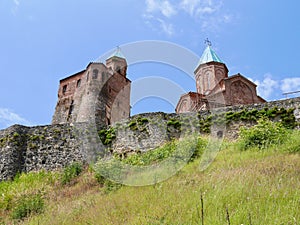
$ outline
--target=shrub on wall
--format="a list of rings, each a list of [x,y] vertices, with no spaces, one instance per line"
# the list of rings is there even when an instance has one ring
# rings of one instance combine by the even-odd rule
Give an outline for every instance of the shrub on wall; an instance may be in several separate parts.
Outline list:
[[[240,133],[239,143],[239,147],[241,150],[245,150],[250,148],[252,147],[256,147],[260,149],[264,149],[272,145],[277,145],[283,143],[288,133],[287,129],[280,123],[278,122],[273,122],[266,118],[262,118],[258,120],[258,124],[250,128],[241,128]]]
[[[115,129],[112,127],[108,128],[110,129],[104,129],[100,130],[98,134],[100,138],[100,139],[104,145],[110,145],[115,138],[116,138]]]

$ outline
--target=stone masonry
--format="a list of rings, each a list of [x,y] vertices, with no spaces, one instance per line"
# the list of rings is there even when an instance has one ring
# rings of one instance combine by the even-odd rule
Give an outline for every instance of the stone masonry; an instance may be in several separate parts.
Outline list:
[[[4,130],[0,130],[0,180],[10,179],[14,177],[17,172],[26,172],[35,171],[43,169],[48,170],[53,170],[62,168],[74,162],[80,162],[87,164],[95,161],[98,157],[102,157],[110,152],[119,154],[125,156],[133,152],[143,152],[153,149],[174,138],[178,139],[185,134],[183,131],[186,127],[187,132],[199,132],[199,127],[193,125],[199,124],[199,119],[209,116],[212,112],[206,111],[198,113],[181,114],[151,113],[137,115],[125,120],[115,123],[114,128],[116,137],[109,146],[104,146],[100,140],[96,124],[86,123],[60,124],[44,126],[28,127],[17,125],[12,126]],[[300,98],[270,102],[262,104],[256,104],[244,106],[236,106],[221,108],[213,112],[216,114],[229,111],[234,112],[238,112],[244,110],[261,110],[265,108],[271,108],[275,107],[279,108],[292,109],[299,129],[300,119]],[[226,129],[226,133],[224,135],[230,138],[236,138],[240,127],[253,125],[256,123],[249,123],[241,121],[232,121]],[[177,121],[181,122],[186,125],[177,126]]]

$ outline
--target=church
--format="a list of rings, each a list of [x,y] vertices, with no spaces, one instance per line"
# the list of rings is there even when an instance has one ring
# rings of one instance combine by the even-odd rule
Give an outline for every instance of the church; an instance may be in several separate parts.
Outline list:
[[[131,82],[127,77],[127,62],[119,47],[111,56],[107,58],[105,64],[100,62],[92,62],[87,65],[86,69],[60,80],[58,94],[58,99],[52,121],[52,124],[90,122],[94,123],[99,127],[110,125],[116,122],[130,117],[130,102]],[[194,72],[197,92],[189,92],[181,96],[175,109],[176,113],[194,112],[208,110],[215,108],[228,106],[261,103],[266,101],[257,95],[256,86],[254,83],[240,74],[228,77],[228,69],[224,62],[219,58],[212,48],[210,42],[207,40],[207,46],[201,57],[197,66]]]
[[[266,102],[264,99],[257,95],[256,84],[240,74],[228,76],[228,69],[224,62],[220,59],[211,46],[211,43],[207,40],[207,46],[202,55],[194,72],[196,83],[196,88],[197,92],[189,92],[181,96],[176,107],[176,113],[194,112],[212,109],[214,108],[238,105],[243,105]]]
[[[100,62],[90,62],[85,69],[60,80],[58,92],[58,99],[52,121],[52,124],[76,123],[85,122],[95,123],[99,128],[104,126],[113,124],[116,122],[130,117],[130,98],[131,82],[127,77],[127,62],[119,47],[113,54],[107,58],[105,64]]]

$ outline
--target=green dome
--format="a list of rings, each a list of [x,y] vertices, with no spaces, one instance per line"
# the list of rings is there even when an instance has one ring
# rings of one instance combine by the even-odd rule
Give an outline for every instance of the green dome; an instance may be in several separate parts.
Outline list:
[[[199,61],[198,65],[204,64],[210,62],[216,62],[223,63],[222,61],[212,49],[210,45],[208,45],[204,51]]]

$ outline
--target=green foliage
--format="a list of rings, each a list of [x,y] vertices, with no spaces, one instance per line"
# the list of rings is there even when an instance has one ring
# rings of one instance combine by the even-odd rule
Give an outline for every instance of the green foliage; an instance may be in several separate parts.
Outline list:
[[[82,164],[76,162],[70,165],[65,168],[62,175],[61,182],[63,185],[68,184],[81,173],[83,169]]]
[[[7,137],[4,137],[0,138],[0,147],[4,147],[6,144],[8,140],[8,138]]]
[[[212,124],[211,122],[212,118],[213,117],[209,116],[206,118],[202,118],[199,120],[200,130],[201,133],[206,133],[206,134],[210,133],[210,128]]]
[[[15,176],[13,180],[0,182],[0,225],[1,223],[1,217],[3,217],[3,224],[14,224],[10,222],[12,218],[21,219],[21,217],[25,218],[33,214],[42,212],[43,206],[44,197],[51,188],[52,188],[59,178],[59,174],[56,172],[46,172],[42,170],[38,172],[23,173],[19,173]]]
[[[28,148],[31,149],[37,149],[38,147],[39,146],[35,143],[29,142],[28,144]]]
[[[98,134],[101,140],[104,145],[110,145],[115,138],[116,138],[115,129],[112,127],[108,128],[110,129],[104,129],[100,130]]]
[[[12,218],[15,219],[19,219],[17,220],[23,219],[27,217],[32,214],[38,214],[43,212],[44,210],[44,201],[41,194],[32,194],[30,195],[24,195],[19,198],[16,203],[16,205],[13,209],[11,213]]]
[[[146,118],[143,118],[139,117],[138,116],[137,121],[139,125],[144,125],[148,123],[150,121]]]
[[[294,114],[294,108],[289,109],[273,107],[272,109],[265,108],[261,110],[254,109],[252,110],[248,110],[244,109],[240,111],[235,112],[231,111],[225,112],[227,113],[214,114],[204,117],[199,116],[199,128],[202,133],[210,133],[210,128],[212,124],[219,124],[217,125],[225,124],[229,124],[235,121],[257,121],[262,118],[267,118],[271,120],[278,121],[286,128],[292,129],[296,127],[296,122]]]
[[[117,156],[114,156],[119,160],[125,163],[130,165],[141,166],[145,166],[153,164],[158,163],[170,157],[179,158],[184,157],[188,155],[192,157],[188,161],[193,161],[194,159],[199,158],[202,154],[204,150],[207,145],[207,140],[203,138],[199,137],[195,138],[196,141],[190,141],[190,136],[181,141],[175,140],[167,143],[162,146],[152,150],[142,153],[132,154],[123,159]],[[190,152],[192,154],[186,154]]]
[[[108,179],[105,179],[105,180],[103,184],[104,189],[104,193],[108,194],[108,193],[116,191],[119,189],[123,186],[121,183],[114,182]]]
[[[14,131],[13,136],[15,138],[17,138],[21,135],[19,133],[15,132]]]
[[[107,193],[118,190],[122,185],[122,184],[113,181],[111,180],[115,180],[117,181],[121,179],[120,175],[121,173],[121,169],[122,169],[119,161],[113,158],[107,160],[103,159],[99,159],[97,163],[94,165],[95,177],[98,183],[104,188],[104,192]]]
[[[122,160],[124,163],[132,165],[137,165],[141,166],[153,164],[163,160],[164,159],[168,158],[174,151],[176,147],[176,142],[174,141],[167,143],[161,147],[157,148],[153,150],[148,151],[144,153],[133,154],[129,156]]]
[[[239,147],[241,150],[245,150],[252,147],[256,147],[260,149],[264,149],[272,145],[278,145],[284,142],[285,138],[286,138],[288,133],[281,123],[275,122],[273,122],[267,119],[258,119],[258,124],[250,128],[243,128],[240,130]]]
[[[131,121],[128,125],[128,126],[132,131],[133,129],[133,131],[138,129],[137,126],[137,124],[135,120]]]
[[[143,132],[147,131],[146,126],[149,122],[148,118],[144,118],[138,117],[138,118],[131,121],[128,125],[128,128],[129,126],[130,130],[135,131]]]
[[[172,126],[176,129],[180,129],[182,124],[181,123],[179,120],[173,118],[167,121],[167,126]]]
[[[124,164],[136,166],[146,166],[158,163],[169,158],[173,160],[174,164],[184,161],[188,162],[192,161],[201,156],[207,144],[207,140],[199,137],[195,137],[192,142],[190,138],[186,138],[180,141],[174,140],[166,144],[161,147],[155,149],[144,153],[140,153],[132,154],[124,158],[117,155],[109,159],[99,159],[97,163],[94,165],[95,177],[99,184],[103,186],[105,193],[108,193],[112,191],[118,190],[122,185],[117,182],[127,178],[122,176],[122,170]]]
[[[282,145],[281,147],[283,151],[285,151],[291,153],[300,153],[300,131],[298,130],[294,130],[291,132],[289,132],[289,136],[288,137]]]
[[[6,211],[7,211],[11,209],[13,204],[13,195],[9,194],[5,194],[3,192],[1,197],[0,195],[0,209]]]
[[[191,162],[195,160],[196,159],[200,158],[202,155],[207,146],[208,142],[208,140],[204,138],[198,137],[197,140],[196,147],[191,156],[191,157],[189,161]]]
[[[61,133],[61,130],[59,129],[54,129],[53,132],[58,135],[62,134]]]

